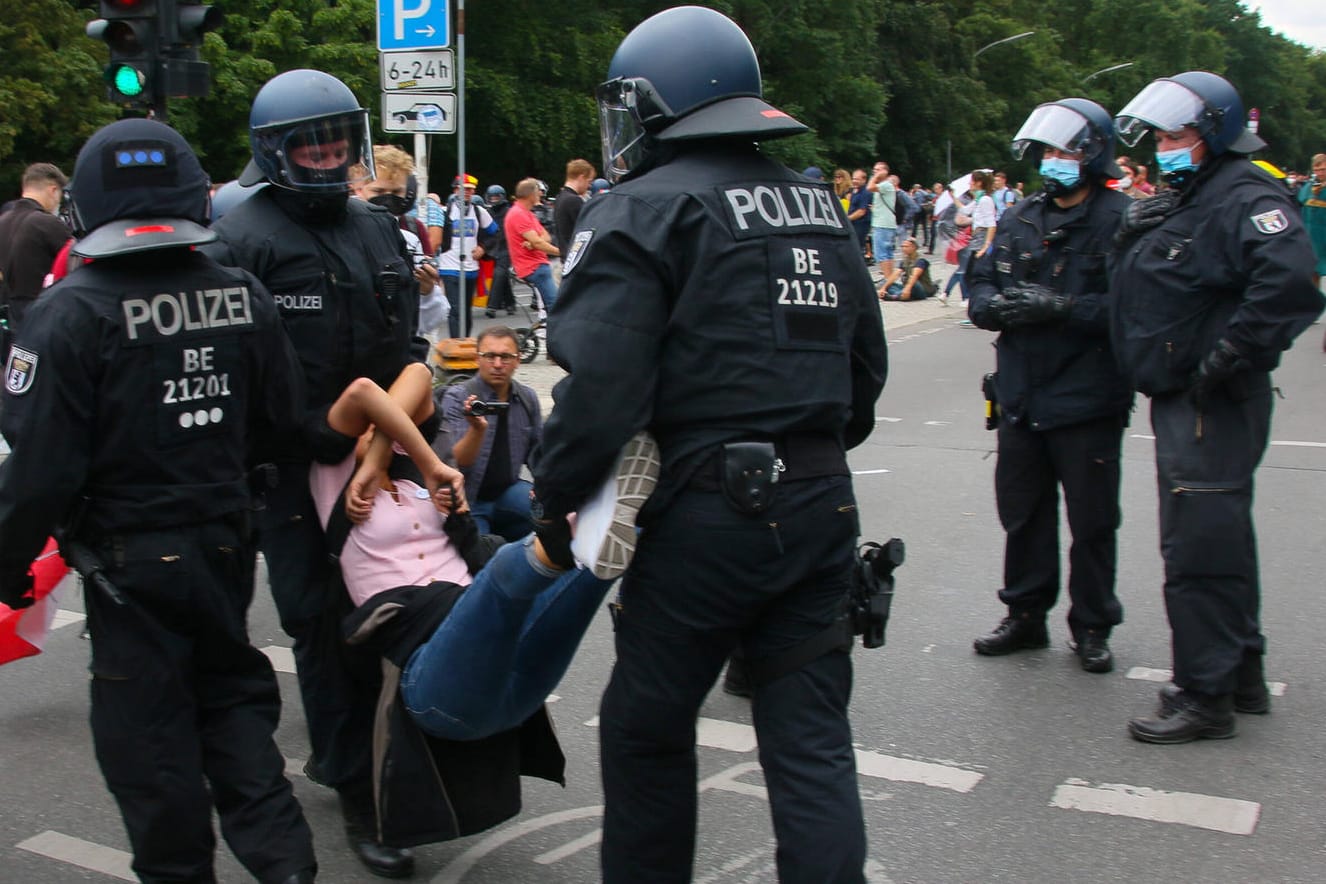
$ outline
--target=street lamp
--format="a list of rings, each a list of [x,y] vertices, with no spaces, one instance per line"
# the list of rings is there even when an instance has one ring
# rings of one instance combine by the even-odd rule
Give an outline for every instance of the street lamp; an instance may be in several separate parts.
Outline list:
[[[1124,63],[1116,64],[1096,71],[1084,77],[1082,81],[1084,84],[1098,76],[1133,66],[1134,62],[1126,62]]]
[[[1022,40],[1034,35],[1036,31],[1028,31],[997,40],[983,46],[976,51],[972,57],[973,65],[980,55],[993,47]],[[947,141],[947,158],[948,181],[953,181],[952,164],[952,143],[950,137]]]

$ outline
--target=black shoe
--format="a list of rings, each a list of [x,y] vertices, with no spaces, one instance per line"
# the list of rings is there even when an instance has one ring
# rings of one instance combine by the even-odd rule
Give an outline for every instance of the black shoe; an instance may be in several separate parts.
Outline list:
[[[292,875],[281,882],[281,884],[312,884],[315,880],[316,873],[314,869],[306,869]]]
[[[974,650],[979,654],[989,656],[1005,655],[1019,650],[1046,648],[1049,644],[1048,633],[1044,619],[1027,614],[1007,616],[991,633],[978,637],[974,642]]]
[[[1232,695],[1212,696],[1181,690],[1169,700],[1172,704],[1172,714],[1151,718],[1130,719],[1128,726],[1131,736],[1139,741],[1156,744],[1179,744],[1201,739],[1228,739],[1236,735]]]
[[[1108,636],[1101,631],[1088,629],[1082,632],[1076,641],[1069,643],[1079,658],[1081,667],[1085,671],[1093,673],[1107,673],[1114,669],[1113,655],[1108,646]]]
[[[494,318],[498,315],[494,309],[489,308],[485,310],[485,318]]]
[[[372,874],[386,878],[404,878],[413,875],[415,866],[413,852],[406,848],[389,847],[378,842],[376,834],[375,812],[372,805],[371,792],[361,788],[342,789],[339,793],[341,811],[344,820],[347,842],[358,858]]]
[[[328,784],[323,778],[316,757],[311,754],[303,766],[302,772],[311,783],[328,788]]]
[[[517,312],[516,308],[512,307],[507,307],[506,312],[507,316],[516,316]]]
[[[729,662],[723,681],[723,691],[730,695],[742,698],[751,698],[753,693],[744,664],[734,657]]]
[[[1241,685],[1233,693],[1233,707],[1236,712],[1247,714],[1268,714],[1270,710],[1270,696],[1263,679],[1260,683],[1260,690],[1255,686],[1249,688]],[[1157,711],[1158,717],[1165,718],[1171,716],[1178,710],[1183,690],[1172,682],[1164,684],[1158,691],[1159,701]]]

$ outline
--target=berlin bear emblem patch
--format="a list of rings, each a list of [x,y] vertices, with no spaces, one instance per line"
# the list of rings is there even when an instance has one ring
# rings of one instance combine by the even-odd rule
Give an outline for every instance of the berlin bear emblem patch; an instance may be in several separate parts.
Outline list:
[[[1288,228],[1289,224],[1285,214],[1280,208],[1254,215],[1250,219],[1258,230],[1264,234],[1273,235],[1282,232]]]
[[[26,393],[31,387],[34,380],[38,362],[38,354],[15,346],[11,348],[5,372],[5,382],[7,391],[12,395],[20,395]]]

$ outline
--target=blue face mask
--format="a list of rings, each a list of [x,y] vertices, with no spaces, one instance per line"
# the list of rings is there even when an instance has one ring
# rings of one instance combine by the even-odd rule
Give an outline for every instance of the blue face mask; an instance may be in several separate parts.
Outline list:
[[[1081,180],[1080,163],[1075,160],[1060,158],[1046,158],[1041,161],[1039,170],[1042,178],[1056,183],[1061,188],[1066,190],[1074,188]]]
[[[1198,168],[1198,164],[1193,159],[1191,146],[1167,151],[1156,151],[1156,160],[1162,176],[1180,172],[1192,171]]]

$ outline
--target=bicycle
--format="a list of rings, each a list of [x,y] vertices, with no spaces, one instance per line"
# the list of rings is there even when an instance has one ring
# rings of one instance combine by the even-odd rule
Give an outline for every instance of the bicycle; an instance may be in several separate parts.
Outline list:
[[[517,307],[522,313],[528,325],[512,328],[517,337],[518,350],[521,363],[526,364],[533,362],[538,356],[541,348],[541,338],[546,328],[546,311],[541,310],[538,317],[531,313],[531,306],[537,302],[539,296],[537,290],[532,284],[520,279],[513,269],[507,269],[512,289],[512,295]],[[530,297],[524,300],[516,296],[517,284],[528,290]]]

